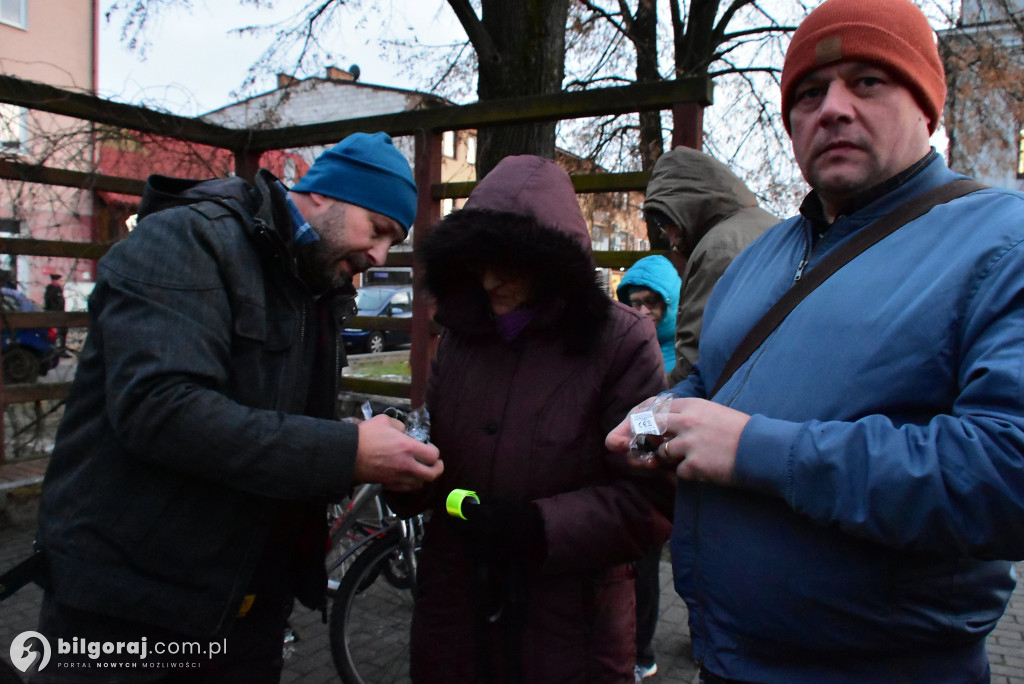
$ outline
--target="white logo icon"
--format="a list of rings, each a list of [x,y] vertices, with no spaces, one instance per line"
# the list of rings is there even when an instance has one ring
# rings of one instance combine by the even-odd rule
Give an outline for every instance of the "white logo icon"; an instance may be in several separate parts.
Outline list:
[[[18,635],[13,641],[10,648],[11,662],[22,672],[27,672],[39,654],[34,642],[30,647],[27,643],[30,639],[36,639],[42,646],[42,653],[37,672],[41,670],[50,662],[51,652],[51,647],[46,637],[35,631],[27,631]]]

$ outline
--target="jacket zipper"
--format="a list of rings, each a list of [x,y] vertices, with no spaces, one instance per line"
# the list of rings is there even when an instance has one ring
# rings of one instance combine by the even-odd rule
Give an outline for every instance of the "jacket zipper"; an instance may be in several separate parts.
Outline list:
[[[798,265],[794,278],[794,283],[799,282],[809,261],[812,249],[813,242],[810,222],[804,219],[805,246],[802,257]]]
[[[803,272],[808,262],[809,258],[809,254],[810,250],[808,245],[805,249],[803,256],[797,268],[794,278],[794,283],[800,281],[802,277]]]

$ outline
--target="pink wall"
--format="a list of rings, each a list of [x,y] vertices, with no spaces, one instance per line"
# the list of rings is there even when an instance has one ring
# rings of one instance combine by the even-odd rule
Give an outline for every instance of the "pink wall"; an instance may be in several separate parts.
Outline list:
[[[93,92],[95,67],[94,39],[96,16],[95,3],[90,0],[27,0],[27,24],[25,30],[0,23],[0,69],[3,73],[63,87],[73,87]]]
[[[95,94],[97,68],[95,38],[98,19],[95,0],[26,0],[27,17],[23,28],[0,23],[0,73]],[[22,222],[22,237],[51,240],[87,241],[91,239],[94,209],[91,192],[6,181],[0,181],[0,218],[18,217]],[[85,171],[92,170],[95,154],[90,127],[79,121],[38,112],[29,112],[28,140],[20,161]],[[42,292],[51,272],[60,272],[70,285],[77,279],[90,281],[94,262],[24,256],[16,259],[16,275],[19,285],[29,297],[41,302]]]

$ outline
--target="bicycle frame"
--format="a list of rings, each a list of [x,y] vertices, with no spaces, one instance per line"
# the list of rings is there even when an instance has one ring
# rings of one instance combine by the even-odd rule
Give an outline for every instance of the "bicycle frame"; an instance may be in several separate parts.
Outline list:
[[[344,513],[333,522],[330,528],[330,542],[333,544],[344,535],[355,541],[327,566],[328,592],[331,596],[337,590],[340,580],[333,579],[331,575],[375,539],[381,538],[394,529],[398,529],[402,539],[403,551],[412,564],[408,569],[412,577],[415,577],[415,549],[418,539],[422,534],[422,521],[417,525],[408,520],[399,518],[387,505],[381,497],[382,487],[378,484],[367,484],[361,488],[346,507]],[[360,517],[375,501],[379,502],[381,514],[381,525],[377,528],[358,535],[353,532]]]

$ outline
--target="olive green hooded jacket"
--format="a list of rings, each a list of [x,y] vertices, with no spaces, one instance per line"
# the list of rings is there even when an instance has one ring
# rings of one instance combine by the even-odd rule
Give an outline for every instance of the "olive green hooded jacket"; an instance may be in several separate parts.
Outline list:
[[[678,147],[661,156],[655,165],[646,192],[644,211],[657,210],[682,229],[682,240],[677,250],[687,259],[677,313],[675,342],[676,364],[670,376],[670,383],[675,384],[686,378],[696,362],[704,308],[715,284],[734,257],[769,227],[778,223],[778,219],[758,206],[756,197],[726,165],[703,153],[686,147]]]

